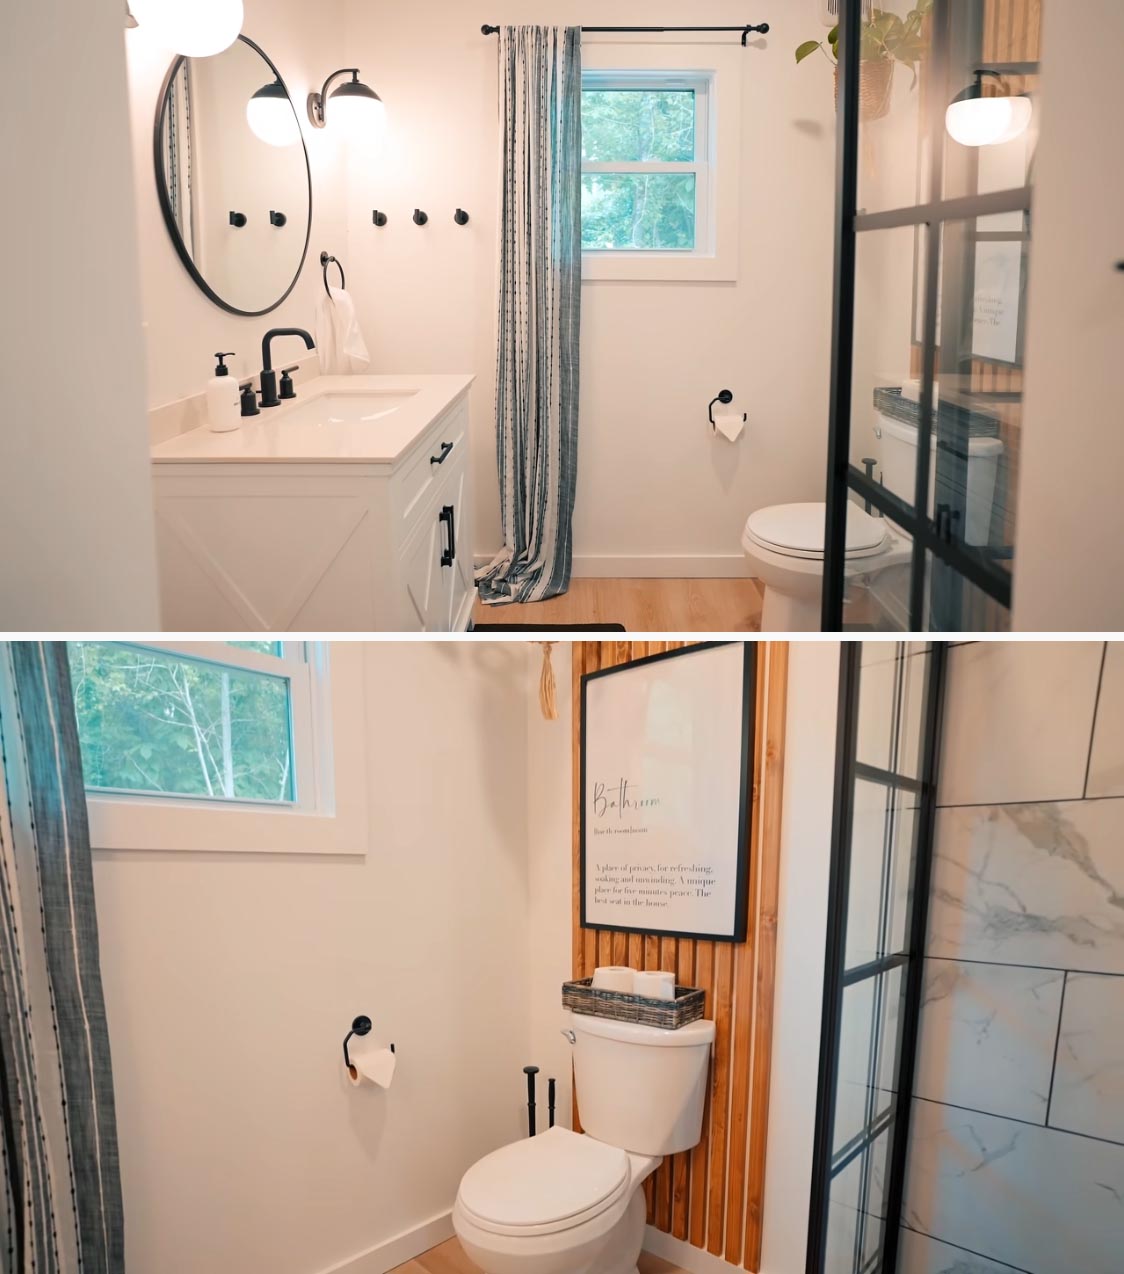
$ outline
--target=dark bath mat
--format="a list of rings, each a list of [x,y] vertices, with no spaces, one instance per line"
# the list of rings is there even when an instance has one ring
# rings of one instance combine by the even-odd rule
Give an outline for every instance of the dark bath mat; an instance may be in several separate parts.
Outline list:
[[[627,631],[624,625],[608,623],[579,624],[502,624],[475,623],[470,631],[477,632],[528,632],[537,631],[620,632]]]

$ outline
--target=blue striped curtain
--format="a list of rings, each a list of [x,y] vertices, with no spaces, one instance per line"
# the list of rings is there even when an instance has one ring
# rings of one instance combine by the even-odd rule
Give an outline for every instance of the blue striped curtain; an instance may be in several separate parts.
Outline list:
[[[581,279],[581,28],[502,27],[499,47],[503,153],[496,409],[498,470],[502,504],[503,550],[477,575],[481,599],[488,605],[542,600],[568,590],[572,563],[572,519],[576,487]]]
[[[117,1274],[124,1270],[123,1224],[110,1053],[102,989],[84,787],[65,643],[0,642],[0,1118],[3,1124],[0,1205],[0,1271],[4,1274]]]

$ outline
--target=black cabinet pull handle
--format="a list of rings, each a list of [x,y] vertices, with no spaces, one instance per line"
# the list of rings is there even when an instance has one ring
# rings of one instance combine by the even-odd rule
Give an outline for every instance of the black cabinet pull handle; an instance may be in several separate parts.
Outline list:
[[[441,567],[452,566],[456,559],[455,512],[453,505],[446,505],[442,509],[438,520],[446,525],[448,533],[447,547],[443,548],[441,559]]]
[[[431,465],[435,464],[439,465],[443,464],[454,448],[454,444],[449,442],[444,442],[441,447],[438,455],[431,456],[430,461]]]

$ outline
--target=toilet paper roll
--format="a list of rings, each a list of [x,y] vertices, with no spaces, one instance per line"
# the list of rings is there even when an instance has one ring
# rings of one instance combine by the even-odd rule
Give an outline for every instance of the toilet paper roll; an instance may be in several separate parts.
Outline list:
[[[675,999],[675,976],[674,972],[656,971],[635,972],[633,984],[633,993],[643,997],[670,1001]]]
[[[634,994],[633,983],[635,972],[631,967],[619,966],[603,966],[595,969],[592,984],[593,989],[615,992],[625,994]]]
[[[720,412],[715,415],[715,428],[716,432],[730,442],[734,442],[739,438],[745,427],[745,420],[744,413],[738,412]]]
[[[396,1066],[396,1056],[392,1048],[371,1048],[363,1051],[353,1047],[350,1051],[351,1066],[346,1069],[350,1083],[356,1088],[366,1083],[372,1083],[384,1089],[388,1089],[393,1079]]]

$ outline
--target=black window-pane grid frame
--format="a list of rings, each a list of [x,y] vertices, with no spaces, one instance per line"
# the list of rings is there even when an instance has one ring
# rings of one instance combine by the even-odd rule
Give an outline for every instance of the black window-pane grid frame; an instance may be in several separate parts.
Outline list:
[[[941,228],[945,222],[989,215],[999,211],[1030,210],[1030,188],[940,200],[944,177],[944,106],[950,98],[952,0],[933,0],[931,60],[932,86],[928,102],[927,132],[930,139],[930,201],[913,207],[868,214],[858,210],[859,114],[858,103],[860,14],[842,16],[837,152],[836,252],[828,472],[822,631],[844,631],[846,505],[852,492],[892,518],[911,537],[910,631],[921,632],[929,627],[925,609],[928,552],[1007,610],[1011,605],[1011,571],[983,552],[941,535],[927,513],[932,440],[940,262]],[[859,233],[876,233],[879,229],[922,224],[929,226],[925,249],[922,363],[915,493],[912,507],[894,498],[849,462],[853,374],[856,239]]]
[[[916,1042],[917,1007],[919,1002],[935,797],[934,765],[937,752],[945,648],[938,643],[912,657],[901,646],[895,680],[892,767],[900,755],[904,659],[917,656],[927,659],[921,747],[922,775],[920,781],[870,766],[862,777],[856,760],[858,713],[861,691],[861,645],[848,642],[842,652],[837,735],[836,792],[825,970],[825,991],[807,1269],[808,1274],[822,1274],[827,1250],[827,1227],[832,1183],[858,1156],[864,1156],[854,1263],[855,1274],[892,1273],[897,1251],[897,1220],[900,1213]],[[919,812],[910,846],[910,908],[904,947],[848,971],[845,966],[847,917],[852,860],[851,834],[854,811],[854,787],[857,776],[881,782],[888,788],[920,794]],[[840,1033],[843,987],[873,978],[884,979],[900,969],[899,1014],[895,1040],[895,1079],[892,1103],[886,1111],[876,1112],[878,1069],[868,1070],[868,1126],[844,1147],[834,1147],[836,1100],[840,1066]],[[883,1133],[890,1137],[882,1195],[882,1233],[878,1249],[864,1260],[863,1250],[873,1170],[870,1156]],[[877,1054],[874,1034],[882,1025],[882,1012],[872,1012],[871,1066]]]

